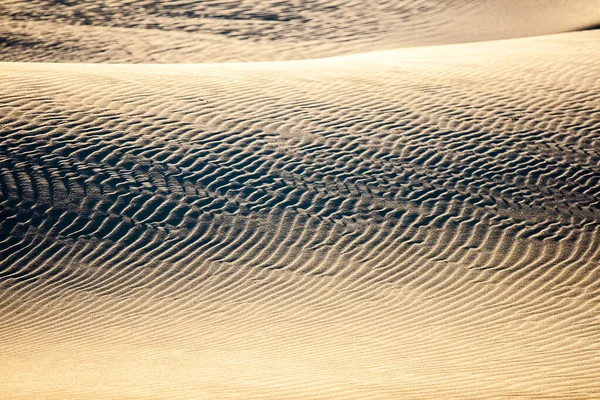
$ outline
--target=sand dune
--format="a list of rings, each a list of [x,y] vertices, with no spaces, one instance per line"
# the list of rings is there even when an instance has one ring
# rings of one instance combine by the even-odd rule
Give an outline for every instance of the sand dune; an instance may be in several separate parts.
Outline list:
[[[0,8],[0,60],[0,72],[0,399],[599,399],[600,391],[600,30],[530,36],[585,28],[600,22],[600,9],[596,1],[350,1],[262,2],[48,1],[6,1]],[[169,62],[165,64],[99,64]]]
[[[403,399],[597,399],[600,395],[599,295],[600,225],[599,197],[600,61],[598,30],[524,39],[395,50],[320,60],[239,64],[169,65],[106,65],[9,63],[1,64],[1,198],[0,397],[4,399],[106,398]]]
[[[597,0],[371,0],[367,1],[315,0],[291,1],[267,0],[235,0],[188,1],[124,0],[99,1],[11,0],[0,5],[0,61],[151,63],[181,63],[288,60],[325,57],[402,47],[501,39],[555,33],[582,29],[600,24],[600,7]]]

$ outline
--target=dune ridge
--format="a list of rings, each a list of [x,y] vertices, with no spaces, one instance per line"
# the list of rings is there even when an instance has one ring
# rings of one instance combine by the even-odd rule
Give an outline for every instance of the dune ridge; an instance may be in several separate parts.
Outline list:
[[[0,199],[0,398],[98,398],[409,399],[595,399],[600,397],[599,290],[600,233],[600,164],[599,31],[589,31],[501,41],[399,49],[318,60],[190,65],[114,65],[26,63],[0,63]]]

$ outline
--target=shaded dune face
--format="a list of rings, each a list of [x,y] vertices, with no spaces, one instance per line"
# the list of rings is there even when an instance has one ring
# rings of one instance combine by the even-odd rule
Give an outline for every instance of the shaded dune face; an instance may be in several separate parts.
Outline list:
[[[8,362],[0,367],[2,397],[93,398],[527,398],[596,399],[600,394],[598,327],[600,239],[599,100],[597,86],[599,64],[598,32],[590,31],[538,38],[404,50],[311,61],[191,66],[127,66],[8,64],[0,65],[0,199],[0,352]]]
[[[401,47],[498,39],[544,34],[580,29],[596,25],[600,20],[600,8],[595,0],[539,0],[533,1],[493,0],[446,1],[440,0],[314,1],[245,0],[241,1],[156,1],[149,0],[100,2],[88,0],[74,1],[27,0],[5,2],[0,7],[0,61],[151,63],[264,61],[315,58]]]

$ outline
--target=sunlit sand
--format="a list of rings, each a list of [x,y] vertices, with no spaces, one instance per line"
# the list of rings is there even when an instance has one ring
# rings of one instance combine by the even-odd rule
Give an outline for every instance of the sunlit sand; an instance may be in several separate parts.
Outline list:
[[[600,9],[595,1],[475,2],[414,1],[310,2],[294,5],[277,2],[116,2],[110,10],[94,8],[95,1],[48,6],[49,2],[14,2],[3,7],[0,77],[0,399],[600,399],[600,30],[580,30],[600,23]]]

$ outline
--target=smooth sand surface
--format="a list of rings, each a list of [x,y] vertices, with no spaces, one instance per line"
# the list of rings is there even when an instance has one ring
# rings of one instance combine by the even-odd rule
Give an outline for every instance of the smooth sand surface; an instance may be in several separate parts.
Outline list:
[[[388,50],[305,61],[146,65],[0,63],[0,399],[599,399],[600,387],[600,31],[591,30],[517,39]],[[557,12],[571,3],[576,11],[584,2],[549,2],[540,12]],[[76,49],[68,56],[97,57]],[[122,60],[111,50],[105,61]],[[72,33],[63,27],[47,36]],[[144,47],[136,61],[149,60]],[[23,57],[34,59],[43,45]],[[94,24],[76,29],[87,32],[97,28]]]

